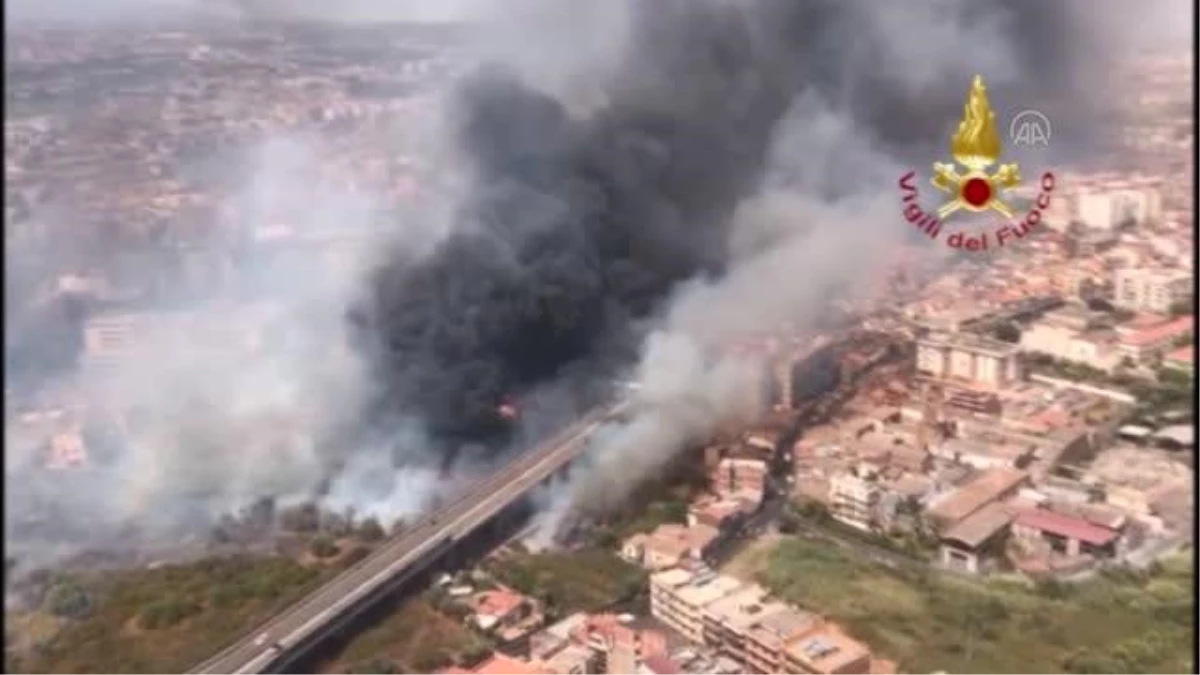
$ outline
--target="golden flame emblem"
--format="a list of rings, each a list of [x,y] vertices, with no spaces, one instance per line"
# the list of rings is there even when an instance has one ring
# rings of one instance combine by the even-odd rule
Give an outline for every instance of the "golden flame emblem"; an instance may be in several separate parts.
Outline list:
[[[994,209],[1006,217],[1012,217],[1012,210],[998,198],[999,193],[1010,190],[1020,183],[1019,166],[1015,163],[998,166],[996,173],[989,176],[985,170],[997,161],[1001,153],[1001,141],[996,128],[995,115],[991,108],[983,78],[976,74],[964,106],[964,114],[951,141],[951,154],[956,162],[966,168],[966,173],[960,175],[952,163],[934,163],[932,184],[940,190],[951,193],[955,196],[938,210],[938,216],[943,218],[961,209],[976,212]]]

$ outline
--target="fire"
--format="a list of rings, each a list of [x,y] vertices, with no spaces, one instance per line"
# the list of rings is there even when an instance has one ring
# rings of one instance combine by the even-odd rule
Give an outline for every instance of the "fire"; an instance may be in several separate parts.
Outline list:
[[[511,420],[516,420],[520,414],[519,408],[512,401],[505,401],[499,405],[496,409],[497,414],[506,419]]]

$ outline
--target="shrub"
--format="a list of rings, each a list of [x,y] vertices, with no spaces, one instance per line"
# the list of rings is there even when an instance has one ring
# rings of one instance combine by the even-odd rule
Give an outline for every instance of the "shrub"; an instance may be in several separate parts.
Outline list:
[[[328,558],[336,556],[339,552],[338,546],[332,539],[327,536],[322,535],[314,538],[310,546],[310,549],[313,555],[319,558]]]
[[[1070,594],[1071,589],[1070,585],[1053,578],[1045,578],[1036,582],[1035,589],[1038,594],[1049,599],[1059,600],[1067,598]]]
[[[152,630],[171,627],[200,612],[202,608],[197,602],[186,598],[168,597],[150,603],[143,607],[139,614],[139,625],[144,628]]]
[[[381,540],[386,536],[386,532],[377,518],[372,517],[368,517],[361,522],[358,528],[357,533],[358,538],[367,542],[375,542]]]
[[[91,599],[83,588],[72,582],[61,582],[48,589],[44,602],[47,610],[56,616],[80,620],[86,618],[90,613],[92,606]]]
[[[320,515],[316,504],[306,503],[283,510],[280,514],[280,524],[283,529],[294,532],[304,533],[317,531],[320,525]]]

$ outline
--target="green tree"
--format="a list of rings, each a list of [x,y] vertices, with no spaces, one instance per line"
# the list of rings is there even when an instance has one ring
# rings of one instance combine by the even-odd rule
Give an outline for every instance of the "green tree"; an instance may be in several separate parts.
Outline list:
[[[467,648],[462,652],[459,660],[462,665],[470,667],[477,665],[489,656],[493,650],[486,642],[476,642]]]
[[[91,599],[82,587],[72,581],[63,581],[52,586],[47,593],[44,602],[46,609],[51,613],[57,616],[80,620],[85,618],[90,614],[92,607]]]
[[[280,512],[280,523],[284,530],[300,533],[310,533],[318,530],[321,523],[319,509],[314,503],[305,503],[285,509]]]
[[[376,542],[381,540],[386,536],[386,532],[376,517],[369,517],[362,520],[357,529],[357,535],[360,540],[367,542]]]
[[[1012,322],[1007,322],[999,325],[994,329],[993,334],[996,339],[1010,343],[1019,343],[1021,338],[1022,332],[1019,326]]]

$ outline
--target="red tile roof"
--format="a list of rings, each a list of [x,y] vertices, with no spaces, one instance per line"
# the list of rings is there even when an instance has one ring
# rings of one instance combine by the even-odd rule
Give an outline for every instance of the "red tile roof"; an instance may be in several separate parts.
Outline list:
[[[1034,509],[1022,512],[1017,519],[1017,524],[1025,527],[1029,527],[1070,539],[1074,539],[1093,545],[1100,546],[1110,543],[1118,536],[1117,532],[1090,523],[1085,520],[1043,509]]]
[[[1133,346],[1148,346],[1175,337],[1183,335],[1191,331],[1194,324],[1193,316],[1184,316],[1169,322],[1139,331],[1121,338],[1121,342]]]
[[[667,675],[683,673],[681,667],[668,657],[662,654],[657,654],[644,659],[644,664],[649,671],[658,675]]]
[[[1194,364],[1196,350],[1194,345],[1186,345],[1167,354],[1165,359],[1185,363]]]
[[[524,600],[523,596],[514,592],[500,589],[482,592],[476,599],[476,610],[479,614],[502,618],[519,608]]]

